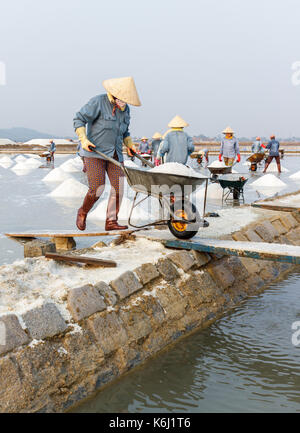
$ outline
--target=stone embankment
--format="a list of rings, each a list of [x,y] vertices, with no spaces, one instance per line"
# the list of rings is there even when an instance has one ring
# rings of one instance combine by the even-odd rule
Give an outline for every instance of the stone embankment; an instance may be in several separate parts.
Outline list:
[[[5,329],[5,339],[0,342],[0,412],[61,412],[67,410],[114,380],[187,334],[210,324],[226,311],[237,305],[246,298],[259,292],[268,284],[293,268],[290,264],[244,258],[211,255],[196,252],[170,250],[170,254],[154,263],[143,264],[132,272],[127,271],[108,284],[100,281],[96,284],[70,289],[66,301],[72,319],[67,323],[54,302],[47,302],[19,316],[12,314],[0,316],[0,331]],[[230,238],[238,241],[271,242],[300,245],[300,212],[287,213],[267,211],[264,218],[232,234]]]

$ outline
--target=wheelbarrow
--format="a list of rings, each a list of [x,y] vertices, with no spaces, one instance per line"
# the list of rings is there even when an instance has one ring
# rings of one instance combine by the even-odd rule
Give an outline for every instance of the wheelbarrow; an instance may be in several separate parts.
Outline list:
[[[243,175],[239,173],[231,174],[233,173],[225,175],[224,175],[218,178],[218,181],[220,185],[223,189],[222,198],[222,204],[224,200],[225,201],[228,201],[231,194],[232,194],[233,198],[233,200],[240,200],[240,197],[244,203],[244,193],[243,189],[246,182],[247,182],[248,178]]]
[[[152,226],[167,225],[172,234],[179,239],[189,239],[196,235],[200,227],[206,227],[210,224],[201,217],[195,205],[189,201],[189,197],[199,186],[205,183],[205,190],[203,216],[205,213],[206,199],[207,195],[208,177],[200,174],[196,176],[187,176],[178,174],[174,174],[155,172],[142,167],[129,167],[91,147],[89,148],[103,158],[120,167],[123,171],[131,188],[135,191],[135,196],[132,205],[128,220],[129,225],[136,228],[144,228]],[[139,226],[133,224],[131,220],[134,209],[144,201],[150,197],[154,197],[158,199],[160,207],[160,213],[161,219]],[[143,158],[135,152],[131,150],[132,153],[146,165],[153,168],[153,164]],[[138,201],[139,194],[146,196]]]
[[[250,171],[255,171],[257,170],[257,166],[265,157],[265,153],[260,152],[252,154],[249,158],[248,156],[247,160],[251,163],[250,167]]]

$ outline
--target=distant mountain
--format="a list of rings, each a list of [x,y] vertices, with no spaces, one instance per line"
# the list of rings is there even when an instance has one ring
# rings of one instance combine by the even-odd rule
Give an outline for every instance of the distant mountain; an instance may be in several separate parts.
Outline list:
[[[55,135],[51,135],[31,129],[20,127],[12,127],[14,128],[6,129],[0,129],[0,138],[7,138],[16,142],[24,142],[28,141],[32,139],[37,139],[42,138],[46,139],[55,138],[63,138],[67,139],[71,138],[74,139],[74,137],[61,137]]]

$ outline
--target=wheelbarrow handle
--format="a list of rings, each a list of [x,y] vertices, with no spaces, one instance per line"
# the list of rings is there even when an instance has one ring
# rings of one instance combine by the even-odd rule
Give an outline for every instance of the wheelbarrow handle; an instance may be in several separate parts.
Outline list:
[[[155,166],[154,164],[148,161],[142,157],[136,152],[126,144],[124,143],[126,147],[130,150],[134,157],[136,157],[140,160],[145,164],[149,166],[150,168],[154,168]]]
[[[125,173],[124,165],[118,161],[112,158],[97,150],[92,146],[90,144],[88,147],[90,151],[96,153],[104,159],[116,165],[122,169]]]

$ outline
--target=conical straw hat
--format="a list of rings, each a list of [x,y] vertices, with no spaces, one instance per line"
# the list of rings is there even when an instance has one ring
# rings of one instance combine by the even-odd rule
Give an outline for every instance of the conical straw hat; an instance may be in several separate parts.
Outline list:
[[[228,126],[225,130],[222,131],[223,134],[234,134],[234,132],[231,128],[231,127]]]
[[[162,139],[162,135],[158,132],[157,132],[152,136],[152,140],[153,138],[154,140],[157,139]]]
[[[111,93],[115,97],[131,105],[137,106],[141,106],[141,104],[136,88],[134,80],[132,77],[125,77],[121,78],[117,78],[104,80],[102,83],[107,92]]]
[[[148,138],[144,136],[144,137],[141,138],[141,140],[148,140]]]
[[[189,126],[189,124],[184,121],[180,116],[176,115],[170,122],[168,125],[171,128],[183,128]]]

